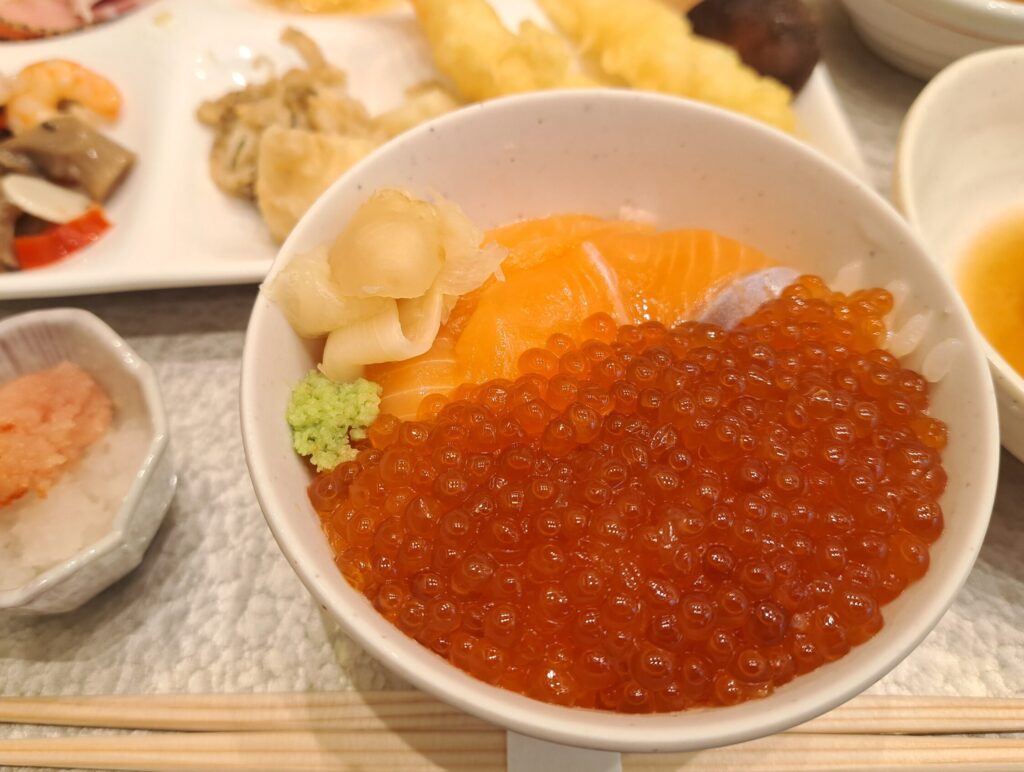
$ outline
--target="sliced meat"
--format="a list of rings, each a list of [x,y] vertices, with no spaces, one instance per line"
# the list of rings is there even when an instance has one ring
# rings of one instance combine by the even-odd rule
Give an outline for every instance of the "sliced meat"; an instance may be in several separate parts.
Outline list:
[[[85,25],[85,21],[76,10],[75,5],[71,0],[0,0],[0,35],[16,39],[38,37],[72,31]]]
[[[0,0],[0,39],[29,39],[61,34],[77,30],[92,24],[112,20],[142,5],[146,0]]]
[[[95,21],[99,22],[111,20],[134,10],[144,4],[147,0],[102,0],[96,3],[92,9],[92,13]]]

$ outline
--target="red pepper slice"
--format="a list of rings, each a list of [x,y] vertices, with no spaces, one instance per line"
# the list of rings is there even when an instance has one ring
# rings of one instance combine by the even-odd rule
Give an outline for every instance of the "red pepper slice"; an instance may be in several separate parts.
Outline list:
[[[14,252],[22,270],[28,270],[43,267],[59,260],[95,242],[111,226],[99,208],[93,208],[74,220],[54,227],[38,235],[14,238]]]

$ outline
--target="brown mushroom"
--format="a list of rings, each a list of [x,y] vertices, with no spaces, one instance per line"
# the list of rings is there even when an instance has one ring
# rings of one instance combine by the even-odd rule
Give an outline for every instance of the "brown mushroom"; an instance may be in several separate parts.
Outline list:
[[[30,130],[0,143],[0,152],[9,151],[28,158],[43,176],[52,181],[79,189],[95,201],[104,202],[125,176],[136,160],[135,154],[90,127],[73,116],[60,116],[43,122]]]
[[[28,156],[23,153],[14,151],[7,149],[0,145],[0,174],[14,173],[35,176],[39,176],[39,172],[36,166]]]
[[[703,0],[689,11],[688,16],[696,33],[725,43],[736,49],[745,63],[763,75],[771,76],[787,85],[795,92],[800,90],[812,73],[820,55],[819,29],[814,16],[801,0]]]
[[[20,270],[20,266],[14,251],[15,224],[23,212],[8,201],[0,190],[0,272]]]

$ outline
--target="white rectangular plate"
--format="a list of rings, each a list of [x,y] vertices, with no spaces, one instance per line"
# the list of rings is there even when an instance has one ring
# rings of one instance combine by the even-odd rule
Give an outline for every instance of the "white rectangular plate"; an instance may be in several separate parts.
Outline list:
[[[32,271],[0,274],[0,299],[61,296],[146,289],[260,282],[277,251],[253,205],[221,194],[208,175],[207,160],[212,134],[195,120],[198,103],[268,74],[272,65],[281,68],[300,63],[294,52],[278,43],[278,35],[288,23],[299,27],[319,42],[330,60],[348,71],[351,93],[375,113],[399,103],[407,87],[436,76],[424,41],[409,10],[403,8],[373,16],[302,15],[282,12],[263,0],[159,0],[123,20],[75,35],[30,43],[4,44],[1,67],[7,74],[37,60],[57,57],[75,60],[113,79],[124,93],[123,116],[108,133],[140,155],[138,165],[107,206],[115,227],[95,245],[53,266]],[[795,103],[806,141],[864,179],[864,163],[826,70],[820,65]],[[491,0],[508,24],[527,17],[543,20],[532,0]]]

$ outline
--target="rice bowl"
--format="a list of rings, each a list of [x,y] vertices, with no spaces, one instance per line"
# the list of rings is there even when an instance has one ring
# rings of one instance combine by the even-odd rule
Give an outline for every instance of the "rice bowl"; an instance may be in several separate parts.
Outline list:
[[[400,185],[421,193],[434,189],[463,204],[474,219],[486,225],[567,210],[612,214],[625,204],[652,212],[660,221],[709,228],[746,242],[798,269],[831,277],[859,274],[859,286],[887,286],[900,282],[908,289],[895,316],[895,327],[928,312],[916,351],[906,359],[919,369],[936,349],[953,367],[934,390],[934,415],[949,423],[951,440],[945,459],[950,483],[942,503],[949,516],[946,534],[934,545],[932,570],[887,609],[885,629],[841,660],[800,678],[766,698],[728,708],[639,717],[544,705],[473,680],[395,630],[341,578],[304,494],[310,472],[291,452],[285,424],[266,417],[281,415],[291,385],[306,373],[320,353],[294,335],[276,308],[261,296],[249,325],[242,375],[242,423],[248,463],[261,506],[286,556],[312,593],[364,647],[408,680],[471,713],[514,730],[556,742],[613,750],[691,750],[753,739],[807,720],[859,693],[899,662],[937,622],[970,569],[984,534],[994,493],[998,449],[992,392],[976,336],[958,299],[893,211],[863,185],[787,137],[717,110],[649,94],[550,93],[504,100],[469,109],[409,133],[353,168],[316,203],[286,243],[275,267],[329,239],[368,191],[383,185]],[[622,142],[640,125],[648,132],[643,143]],[[493,139],[511,133],[520,140],[504,144]]]

